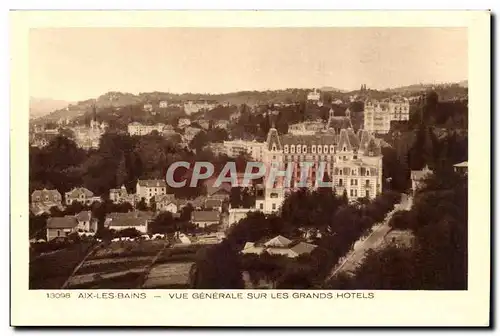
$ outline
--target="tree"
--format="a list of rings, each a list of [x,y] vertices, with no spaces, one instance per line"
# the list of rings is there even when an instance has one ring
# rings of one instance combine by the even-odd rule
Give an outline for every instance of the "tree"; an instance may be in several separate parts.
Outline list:
[[[194,210],[194,209],[191,203],[189,203],[181,209],[180,221],[190,221],[191,219],[191,215]]]
[[[198,151],[202,149],[205,145],[209,143],[209,139],[206,132],[204,131],[200,131],[194,136],[189,145],[190,148],[195,150]]]
[[[238,251],[233,248],[228,242],[223,242],[201,251],[197,256],[196,262],[190,276],[191,287],[195,289],[243,289],[244,285],[242,277],[240,262],[238,256]]]
[[[147,207],[146,201],[144,197],[138,202],[138,203],[136,207],[138,209],[136,210],[143,211],[147,211],[148,208]]]
[[[413,221],[412,214],[410,211],[404,210],[399,210],[393,214],[389,222],[389,226],[393,229],[402,230],[412,229],[414,224]]]
[[[127,237],[134,238],[139,237],[143,234],[141,232],[134,228],[126,228],[126,229],[118,231],[116,234],[116,236],[123,237]]]
[[[171,212],[161,212],[153,221],[149,227],[150,232],[151,234],[158,233],[171,233],[175,232],[177,228],[176,227],[175,222],[173,216]]]
[[[156,199],[154,195],[153,197],[150,198],[149,203],[150,206],[149,207],[151,211],[155,212],[157,209]]]
[[[230,191],[230,202],[231,208],[239,208],[242,204],[241,188],[239,187],[232,187]]]
[[[128,181],[128,173],[125,156],[126,155],[122,154],[116,170],[116,178],[115,176],[116,181],[116,185],[119,186],[125,185]]]

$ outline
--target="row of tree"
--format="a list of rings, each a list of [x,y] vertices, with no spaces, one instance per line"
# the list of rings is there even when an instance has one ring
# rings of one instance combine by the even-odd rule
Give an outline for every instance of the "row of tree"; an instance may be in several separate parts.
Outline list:
[[[425,181],[425,186],[416,195],[413,207],[410,211],[396,213],[389,223],[393,228],[399,230],[409,230],[414,237],[411,244],[402,246],[392,245],[388,248],[368,254],[363,264],[356,272],[355,277],[340,276],[332,280],[326,287],[330,289],[370,289],[411,290],[463,290],[467,289],[468,228],[467,223],[468,216],[467,179],[450,169],[437,171]]]

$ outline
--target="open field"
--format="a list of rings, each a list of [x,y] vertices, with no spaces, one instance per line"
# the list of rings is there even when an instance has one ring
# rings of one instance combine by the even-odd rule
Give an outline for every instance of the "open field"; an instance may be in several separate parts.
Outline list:
[[[208,247],[204,244],[197,244],[187,245],[177,244],[163,251],[153,266],[143,284],[143,288],[170,289],[174,289],[189,288],[189,272],[196,259],[196,255],[199,250]]]

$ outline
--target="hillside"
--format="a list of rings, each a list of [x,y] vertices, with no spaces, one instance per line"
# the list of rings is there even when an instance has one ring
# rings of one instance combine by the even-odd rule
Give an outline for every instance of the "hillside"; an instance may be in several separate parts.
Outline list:
[[[290,88],[282,90],[252,91],[243,91],[221,94],[182,93],[178,94],[163,92],[146,92],[137,94],[118,92],[108,92],[94,99],[87,100],[61,107],[55,111],[44,116],[35,122],[55,122],[62,118],[74,119],[92,110],[92,105],[96,103],[97,109],[113,108],[118,110],[134,106],[139,108],[142,104],[149,103],[156,104],[160,101],[165,100],[169,102],[180,102],[192,100],[200,100],[215,101],[219,103],[227,103],[238,106],[243,104],[252,105],[263,105],[281,103],[293,103],[305,101],[309,92],[314,89],[305,89]],[[441,100],[465,99],[468,94],[467,81],[453,84],[443,84],[434,86],[430,84],[419,84],[381,91],[369,89],[365,92],[357,91],[346,92],[332,87],[324,87],[322,93],[322,99],[326,103],[339,99],[347,102],[353,96],[358,96],[358,100],[368,96],[374,99],[383,99],[395,94],[399,94],[410,97],[419,94],[434,87]]]
[[[41,117],[51,113],[56,110],[64,108],[70,104],[69,102],[61,100],[57,100],[48,98],[40,98],[30,97],[30,119],[35,118]]]

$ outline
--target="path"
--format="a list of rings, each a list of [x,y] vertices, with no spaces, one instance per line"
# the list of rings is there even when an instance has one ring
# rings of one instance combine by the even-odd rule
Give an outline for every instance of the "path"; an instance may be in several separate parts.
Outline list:
[[[70,275],[66,280],[61,288],[62,289],[66,289],[66,288],[70,282],[71,278],[75,275],[85,262],[87,259],[87,258],[91,256],[98,247],[99,249],[100,244],[99,243],[92,246],[90,247],[88,252],[81,261],[74,269],[72,273]]]
[[[158,259],[169,246],[170,248],[171,244],[168,238],[165,242],[164,246],[160,250],[155,256],[152,260],[150,264],[149,264],[144,268],[144,272],[139,283],[139,288],[144,288],[144,286],[147,280],[152,268],[155,264]]]
[[[391,230],[389,223],[394,213],[400,210],[407,210],[411,208],[413,202],[412,198],[403,193],[401,202],[395,206],[393,210],[388,213],[382,223],[377,224],[373,227],[372,232],[369,236],[356,242],[354,249],[345,256],[343,261],[335,266],[330,274],[325,281],[328,281],[333,278],[336,274],[353,272],[362,262],[367,253],[370,249],[374,249],[380,246],[384,242],[384,238]]]

